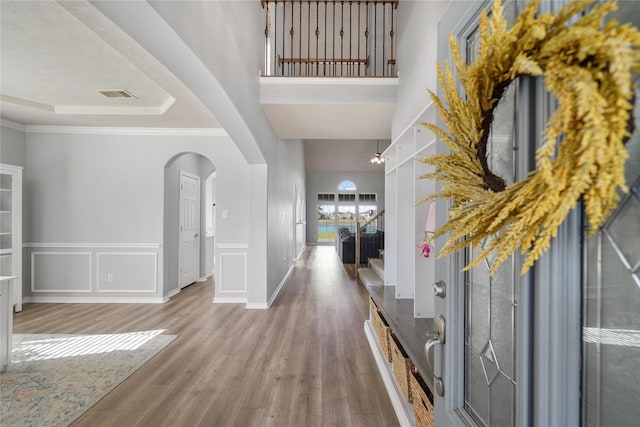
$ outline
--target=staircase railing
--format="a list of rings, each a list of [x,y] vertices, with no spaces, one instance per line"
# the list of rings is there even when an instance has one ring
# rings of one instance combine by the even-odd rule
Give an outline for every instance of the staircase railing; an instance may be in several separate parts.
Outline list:
[[[366,231],[367,227],[368,227],[375,222],[376,235],[367,243],[372,246],[367,253],[368,256],[373,250],[378,250],[384,247],[384,215],[385,211],[384,209],[376,215],[368,220],[361,226],[359,221],[356,222],[355,244],[355,260],[356,276],[358,268],[361,266],[361,252],[362,236]],[[369,257],[367,256],[367,261]]]
[[[399,0],[261,0],[264,13],[264,33],[265,37],[264,62],[263,76],[356,77],[397,77],[396,56],[397,9]]]

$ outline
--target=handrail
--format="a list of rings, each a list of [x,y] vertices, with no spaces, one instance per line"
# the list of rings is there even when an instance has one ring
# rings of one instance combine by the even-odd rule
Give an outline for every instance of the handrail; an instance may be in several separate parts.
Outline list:
[[[398,77],[397,48],[398,0],[357,0],[349,1],[323,0],[261,0],[263,11],[264,51],[262,77]]]
[[[376,220],[385,213],[385,211],[384,209],[381,211],[372,218],[367,221],[364,225],[360,226],[360,227],[359,231],[363,231],[361,230],[363,229],[375,220]]]
[[[283,3],[287,2],[292,3],[296,2],[299,3],[305,3],[312,2],[312,3],[317,1],[319,0],[260,0],[260,1],[262,8],[264,8],[266,3],[271,2],[275,2],[275,3],[279,2]],[[397,9],[399,0],[366,0],[367,2],[372,3],[393,3],[395,8]],[[324,3],[327,0],[323,0]],[[365,0],[360,0],[363,1]]]
[[[384,215],[385,211],[384,209],[381,211],[372,218],[369,219],[366,223],[361,226],[359,221],[356,221],[355,246],[355,263],[356,277],[358,277],[358,269],[360,265],[361,252],[360,248],[361,234],[363,230],[366,230],[366,227],[374,221],[375,221],[379,218]]]

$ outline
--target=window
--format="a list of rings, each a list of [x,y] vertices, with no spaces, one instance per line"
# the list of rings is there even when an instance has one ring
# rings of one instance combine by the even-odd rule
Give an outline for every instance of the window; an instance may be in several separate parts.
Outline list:
[[[341,202],[355,202],[356,196],[355,198],[355,194],[339,194],[338,196],[338,200]]]
[[[359,204],[358,214],[359,218],[358,219],[361,227],[370,220],[376,216],[378,212],[376,205],[368,204]],[[377,222],[376,220],[368,224],[367,224],[365,232],[372,233],[379,229]]]
[[[338,190],[341,191],[354,191],[357,189],[355,184],[352,182],[347,180],[342,182],[338,185]]]
[[[318,196],[318,201],[334,201],[335,199],[335,194],[331,193],[319,193]]]
[[[359,194],[359,200],[360,202],[367,201],[376,201],[376,194],[374,193],[363,193]]]
[[[338,208],[338,228],[348,228],[351,232],[355,232],[356,224],[356,209],[355,205],[340,205]]]
[[[336,227],[335,204],[324,204],[318,206],[317,217],[317,242],[330,242],[334,241]]]

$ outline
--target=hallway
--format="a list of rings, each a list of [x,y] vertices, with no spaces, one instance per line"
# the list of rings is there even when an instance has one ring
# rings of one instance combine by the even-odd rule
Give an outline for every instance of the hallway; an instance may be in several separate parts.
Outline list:
[[[189,286],[165,304],[25,304],[24,311],[14,316],[14,333],[117,333],[164,329],[166,334],[177,334],[178,338],[75,422],[73,426],[170,426],[396,426],[397,421],[363,331],[363,322],[368,316],[367,292],[346,273],[332,245],[307,247],[273,306],[268,310],[248,310],[239,304],[212,304],[213,284],[211,280]]]

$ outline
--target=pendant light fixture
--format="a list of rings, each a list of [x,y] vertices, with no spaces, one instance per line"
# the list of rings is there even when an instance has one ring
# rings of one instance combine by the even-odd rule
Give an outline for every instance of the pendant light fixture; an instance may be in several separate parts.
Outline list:
[[[375,164],[380,164],[384,163],[385,160],[381,153],[379,149],[379,140],[376,140],[376,152],[372,157],[370,160],[370,163]]]

